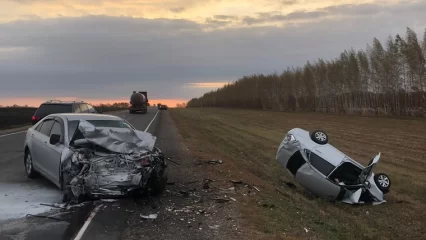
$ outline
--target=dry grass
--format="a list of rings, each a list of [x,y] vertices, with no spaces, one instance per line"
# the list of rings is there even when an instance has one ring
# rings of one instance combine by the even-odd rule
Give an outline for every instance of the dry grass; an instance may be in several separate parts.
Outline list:
[[[253,239],[419,239],[426,236],[426,214],[426,168],[425,164],[426,148],[426,121],[422,119],[399,119],[347,116],[256,111],[248,110],[204,109],[171,109],[171,113],[185,142],[195,156],[202,158],[222,158],[225,163],[218,166],[210,166],[211,174],[223,179],[241,179],[259,187],[262,191],[254,196],[240,196],[238,205]],[[378,206],[354,206],[336,202],[330,202],[313,197],[298,185],[296,189],[289,188],[284,183],[292,180],[282,166],[278,165],[275,159],[276,150],[286,132],[295,126],[309,130],[322,129],[328,133],[332,144],[354,159],[365,164],[380,151],[383,156],[374,172],[388,172],[392,181],[392,191],[385,197],[389,202]],[[282,193],[275,191],[276,186]]]

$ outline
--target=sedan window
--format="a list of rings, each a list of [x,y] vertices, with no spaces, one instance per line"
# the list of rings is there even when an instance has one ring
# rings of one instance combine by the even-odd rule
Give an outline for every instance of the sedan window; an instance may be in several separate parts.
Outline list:
[[[50,131],[54,122],[52,119],[48,119],[44,121],[43,124],[40,129],[40,133],[44,134],[44,135],[48,136],[50,135]]]
[[[54,134],[56,134],[62,136],[62,131],[60,123],[57,121],[55,121],[51,130],[50,135],[50,136]]]
[[[39,122],[41,123],[39,124],[38,125],[35,129],[36,131],[40,132],[40,130],[43,124],[43,122]]]
[[[326,176],[327,176],[333,171],[335,167],[331,164],[319,156],[314,153],[311,152],[309,158],[309,160],[312,166],[316,168],[319,171]]]

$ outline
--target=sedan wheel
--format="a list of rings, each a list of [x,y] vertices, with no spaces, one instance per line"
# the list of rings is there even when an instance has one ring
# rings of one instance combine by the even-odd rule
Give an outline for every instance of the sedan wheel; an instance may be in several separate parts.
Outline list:
[[[390,191],[391,182],[389,177],[385,174],[383,173],[379,173],[374,176],[374,179],[377,186],[382,192],[386,194],[387,193]]]
[[[37,174],[34,169],[33,166],[32,156],[30,152],[28,152],[30,151],[26,152],[25,159],[24,164],[25,162],[25,168],[27,177],[32,178],[36,177],[37,175]]]
[[[322,131],[320,131],[316,130],[318,131],[313,131],[311,134],[311,138],[315,143],[323,145],[328,143],[328,137],[326,133]]]

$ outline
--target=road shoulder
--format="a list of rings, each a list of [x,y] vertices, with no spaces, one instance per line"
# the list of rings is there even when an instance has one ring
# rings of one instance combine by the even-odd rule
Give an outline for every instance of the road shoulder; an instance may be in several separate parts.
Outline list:
[[[160,196],[140,199],[134,203],[135,205],[130,214],[127,226],[120,239],[138,239],[142,238],[155,239],[241,239],[240,220],[240,215],[235,206],[236,203],[229,199],[229,194],[215,187],[215,179],[205,179],[204,168],[198,160],[193,158],[183,143],[182,138],[167,111],[162,111],[159,115],[153,132],[157,137],[157,145],[169,159],[168,164],[168,173],[169,183],[164,193]],[[141,215],[157,214],[157,220],[144,220]]]

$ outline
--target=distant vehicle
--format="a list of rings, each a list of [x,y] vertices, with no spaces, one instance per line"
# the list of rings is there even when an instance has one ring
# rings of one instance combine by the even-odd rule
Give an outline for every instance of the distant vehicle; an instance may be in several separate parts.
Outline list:
[[[161,107],[161,103],[158,103],[157,106],[158,109],[162,108]]]
[[[50,114],[59,113],[101,113],[101,111],[98,112],[93,106],[83,101],[66,101],[54,100],[50,100],[41,104],[32,117],[32,125],[36,124],[41,119]]]
[[[148,101],[147,92],[145,91],[146,92],[138,91],[140,92],[134,91],[133,92],[132,96],[131,94],[129,110],[130,114],[136,113],[136,112],[140,111],[145,114],[146,112],[147,114],[148,105]]]
[[[41,174],[53,183],[64,192],[64,201],[80,201],[100,197],[119,196],[138,195],[147,191],[158,195],[164,190],[167,180],[167,166],[164,160],[164,155],[158,148],[154,147],[157,138],[148,133],[136,130],[132,125],[122,118],[110,115],[90,114],[60,113],[62,114],[51,114],[27,130],[24,143],[24,164],[27,177],[33,178]]]
[[[322,131],[314,131],[311,133],[305,130],[299,128],[295,128],[289,131],[279,146],[276,157],[279,163],[283,165],[299,184],[313,193],[319,196],[352,204],[367,202],[381,203],[386,202],[383,195],[390,191],[391,182],[389,177],[383,173],[374,174],[372,170],[379,160],[381,155],[380,153],[371,160],[366,168],[328,143],[328,135]]]
[[[168,106],[166,105],[160,105],[159,109],[162,110],[167,110],[168,108]]]

